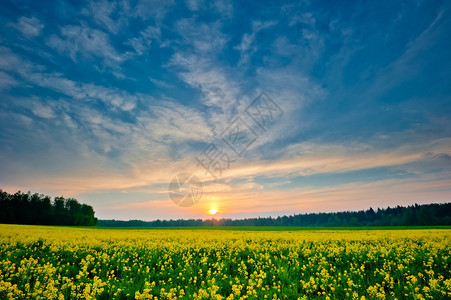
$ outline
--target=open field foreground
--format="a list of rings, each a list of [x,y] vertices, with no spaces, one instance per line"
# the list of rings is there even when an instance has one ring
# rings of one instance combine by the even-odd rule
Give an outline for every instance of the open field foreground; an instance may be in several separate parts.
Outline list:
[[[100,229],[7,225],[0,225],[0,299],[277,299],[447,299],[451,298],[451,231],[446,229],[402,230],[360,230],[356,231],[340,230],[259,231],[207,230]]]

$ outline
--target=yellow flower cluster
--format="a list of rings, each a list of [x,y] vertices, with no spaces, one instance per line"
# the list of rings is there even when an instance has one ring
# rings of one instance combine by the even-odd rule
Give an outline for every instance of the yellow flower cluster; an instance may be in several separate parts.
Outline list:
[[[10,225],[0,225],[0,299],[228,299],[451,299],[451,231],[444,229],[416,230],[362,230],[240,231],[236,230],[182,229],[173,230],[155,229],[128,229],[80,228]]]

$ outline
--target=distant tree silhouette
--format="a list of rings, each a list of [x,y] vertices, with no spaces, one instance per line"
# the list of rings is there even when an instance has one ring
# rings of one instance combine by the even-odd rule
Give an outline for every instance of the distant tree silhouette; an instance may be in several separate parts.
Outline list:
[[[327,226],[339,227],[348,226],[418,226],[451,225],[451,203],[440,204],[414,205],[406,207],[398,206],[394,208],[378,209],[376,212],[373,208],[356,212],[348,211],[333,213],[320,213],[300,214],[275,218],[271,217],[261,218],[263,217],[231,220],[233,219],[218,219],[203,220],[199,219],[181,220],[159,220],[146,222],[138,220],[123,221],[113,220],[98,220],[98,226],[115,227],[187,227],[210,226],[306,226],[310,227]]]
[[[63,197],[54,197],[53,204],[49,196],[40,195],[36,193],[32,195],[30,192],[26,193],[18,192],[12,195],[5,192],[0,189],[0,223],[17,224],[44,225],[95,226],[97,222],[93,208],[88,205],[79,203],[76,199],[70,198],[66,199]]]

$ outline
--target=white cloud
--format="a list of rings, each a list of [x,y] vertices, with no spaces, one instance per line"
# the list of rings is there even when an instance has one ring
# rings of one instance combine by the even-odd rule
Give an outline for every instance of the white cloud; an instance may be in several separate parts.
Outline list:
[[[212,125],[220,130],[224,129],[227,122],[231,122],[231,115],[236,108],[240,103],[242,99],[239,86],[236,83],[237,78],[234,78],[219,66],[207,60],[194,55],[185,55],[177,52],[172,58],[172,65],[182,67],[184,71],[180,72],[179,75],[186,83],[202,92],[202,102],[206,105],[210,107],[219,109],[219,115],[215,115],[213,111],[209,114],[212,119]]]
[[[21,100],[17,105],[32,108],[33,113],[40,117],[35,119],[32,131],[27,124],[19,125],[19,120],[23,118],[33,121],[21,114],[2,119],[8,123],[12,118],[19,128],[15,132],[24,132],[16,142],[9,145],[12,149],[19,147],[24,138],[28,145],[34,149],[33,154],[23,152],[8,155],[9,161],[3,165],[6,172],[11,175],[9,179],[20,178],[21,184],[32,187],[39,182],[46,187],[50,187],[46,182],[51,182],[53,186],[61,191],[73,191],[105,189],[124,187],[141,186],[169,180],[173,174],[181,170],[188,160],[194,162],[194,149],[190,148],[189,142],[198,142],[211,134],[202,114],[193,109],[177,103],[163,102],[154,103],[139,111],[134,122],[126,122],[111,115],[106,111],[100,111],[81,102],[68,99],[61,99],[56,103],[45,104],[34,98]],[[72,170],[61,175],[57,170]],[[42,181],[36,180],[37,170]],[[42,156],[50,158],[42,161]],[[24,157],[28,157],[25,164]],[[146,103],[151,102],[147,98]]]
[[[212,135],[204,114],[196,110],[173,101],[155,99],[148,95],[132,94],[116,89],[73,81],[55,73],[45,73],[41,66],[31,65],[4,47],[0,49],[5,55],[0,61],[0,67],[14,71],[28,83],[47,88],[65,95],[56,101],[44,101],[34,98],[14,101],[9,104],[29,108],[36,117],[33,134],[26,142],[35,146],[38,153],[45,146],[46,157],[54,157],[51,162],[36,160],[37,156],[30,157],[25,165],[22,159],[10,161],[4,168],[11,171],[11,178],[17,176],[31,187],[35,173],[29,170],[41,170],[39,176],[55,183],[55,169],[71,169],[78,177],[95,174],[109,178],[119,186],[131,186],[128,178],[134,178],[142,185],[148,184],[156,180],[166,180],[181,167],[179,162],[173,162],[174,156],[182,161],[194,151],[188,142],[203,142],[205,138]],[[84,182],[77,186],[76,179],[68,176],[67,181],[75,180],[73,190],[106,187],[107,183],[93,184],[93,180]],[[117,117],[117,113],[132,110],[132,122],[126,122]],[[173,163],[173,167],[158,175],[148,174],[149,170],[168,168],[169,163]],[[99,100],[107,105],[100,110],[91,105],[94,100]],[[32,121],[28,116],[13,117],[17,120],[24,118]],[[30,131],[27,126],[18,124],[26,132]],[[140,110],[133,109],[140,102]]]
[[[231,18],[233,15],[234,10],[233,6],[232,1],[226,0],[216,0],[214,1],[213,2],[213,6],[216,11],[224,18]]]
[[[157,24],[160,24],[163,20],[171,7],[176,3],[172,0],[139,0],[137,4],[134,9],[134,14],[139,17],[143,19],[143,20],[154,19]]]
[[[159,42],[161,37],[161,33],[160,28],[152,26],[149,26],[139,34],[139,36],[132,38],[128,39],[125,43],[126,45],[130,45],[135,51],[138,55],[142,55],[147,51],[149,50],[151,45],[153,41],[157,41]]]
[[[92,20],[97,24],[109,31],[116,34],[121,29],[126,25],[127,21],[126,16],[130,9],[127,1],[111,1],[102,0],[98,1],[93,1],[89,2],[88,6],[81,12],[85,14],[92,16]]]
[[[240,51],[240,60],[239,64],[244,64],[248,62],[250,58],[254,53],[258,51],[258,47],[252,44],[254,43],[257,33],[264,29],[271,27],[277,24],[277,21],[264,21],[266,22],[258,21],[254,21],[252,24],[252,32],[249,34],[244,34],[241,41],[240,45],[236,46],[235,49]]]
[[[289,26],[293,26],[300,23],[306,25],[308,25],[314,28],[316,20],[311,12],[305,12],[300,14],[294,14],[296,15],[292,16],[289,22]]]
[[[20,71],[25,69],[23,68],[29,69],[31,65],[22,61],[20,57],[13,53],[10,49],[6,47],[0,46],[0,69],[2,69],[8,71]]]
[[[405,145],[392,150],[388,150],[383,148],[378,148],[370,145],[362,144],[351,145],[308,143],[293,144],[279,150],[279,154],[276,160],[262,160],[247,162],[238,161],[226,174],[227,178],[245,178],[257,176],[278,177],[286,178],[290,176],[308,175],[324,173],[343,173],[352,171],[383,167],[398,167],[402,169],[412,168],[406,165],[413,163],[417,163],[428,159],[435,158],[436,154],[445,155],[450,155],[451,139],[447,138],[433,141],[417,145]],[[434,155],[427,155],[428,151],[434,153]],[[429,169],[435,169],[432,165]],[[423,168],[423,171],[429,168]]]
[[[201,9],[204,4],[205,1],[203,0],[186,0],[185,2],[188,8],[192,11],[197,11]]]
[[[252,100],[260,94],[262,90],[268,92],[287,113],[283,121],[257,141],[252,148],[263,145],[268,142],[274,142],[283,137],[287,137],[303,125],[298,122],[300,110],[307,103],[313,102],[322,97],[325,93],[317,84],[309,80],[303,72],[298,70],[298,65],[277,69],[265,67],[256,69],[256,78],[251,80],[258,83],[257,90],[253,91],[249,87],[244,95],[242,88],[244,84],[240,81],[242,74],[218,61],[217,56],[225,45],[224,43],[228,38],[221,33],[219,24],[215,23],[212,30],[215,36],[221,37],[219,43],[213,43],[204,48],[202,46],[205,38],[213,33],[203,33],[202,26],[197,34],[189,34],[197,26],[193,19],[186,19],[179,22],[177,27],[182,35],[186,34],[188,43],[193,46],[193,51],[186,50],[176,52],[171,59],[170,66],[181,68],[178,76],[192,87],[202,92],[202,102],[212,109],[208,111],[207,117],[216,135],[220,134],[229,124],[238,112],[242,113]],[[262,22],[254,21],[252,27],[253,32],[248,45],[244,42],[247,36],[245,36],[240,48],[244,53],[248,53],[256,34],[260,31],[275,25],[275,21]]]
[[[149,49],[151,44],[151,40],[145,40],[145,41],[141,38],[130,38],[126,43],[126,44],[131,46],[139,56],[143,54]]]
[[[32,111],[36,116],[47,119],[51,119],[55,117],[55,115],[51,107],[47,106],[45,106],[41,103],[34,103],[32,110]]]
[[[52,89],[59,92],[76,99],[87,101],[97,99],[108,105],[113,109],[119,109],[125,111],[131,111],[136,107],[137,97],[128,93],[119,90],[96,85],[77,82],[62,77],[61,74],[51,74],[35,72],[19,71],[22,76],[33,83],[40,86]]]
[[[47,42],[49,46],[55,49],[62,54],[67,54],[72,60],[77,61],[77,56],[87,57],[96,56],[104,59],[104,61],[110,64],[122,62],[125,58],[125,56],[118,53],[110,43],[108,35],[100,30],[93,29],[85,25],[77,26],[71,25],[61,26],[60,33],[61,36],[53,35],[49,38]]]
[[[16,80],[13,77],[6,73],[0,71],[0,90],[4,90],[9,89],[9,88],[18,84]]]
[[[17,24],[14,25],[15,28],[22,33],[25,37],[29,38],[33,38],[34,37],[39,36],[44,26],[40,20],[34,17],[29,18],[25,17],[20,17],[18,20]]]
[[[199,11],[204,10],[213,11],[219,13],[221,16],[221,18],[228,18],[232,17],[233,13],[233,6],[231,1],[225,0],[206,1],[204,0],[187,0],[185,1],[186,5],[190,11]]]
[[[205,118],[202,114],[191,108],[179,104],[161,101],[156,105],[149,107],[152,116],[139,116],[138,120],[142,126],[151,132],[153,139],[160,141],[171,142],[175,142],[179,143],[189,141],[201,141],[212,134],[205,122]]]
[[[261,90],[265,91],[274,102],[282,109],[283,115],[272,123],[264,134],[261,134],[255,143],[249,149],[252,155],[256,157],[260,157],[266,154],[275,154],[274,149],[268,152],[268,146],[274,147],[280,149],[280,143],[284,144],[295,136],[298,140],[300,134],[311,125],[304,117],[308,106],[324,99],[326,95],[326,90],[313,81],[294,64],[280,68],[258,68],[256,71],[256,80]],[[257,97],[258,93],[252,96]]]
[[[193,51],[199,54],[206,55],[213,57],[222,51],[223,48],[228,41],[228,37],[221,31],[222,24],[218,21],[211,23],[198,23],[195,19],[191,18],[192,19],[182,19],[176,22],[176,31],[183,37],[183,44],[192,47]],[[183,47],[184,51],[187,48]]]
[[[157,86],[161,88],[170,88],[171,86],[172,85],[167,82],[153,78],[149,78],[149,82],[150,81]]]
[[[63,107],[67,114],[73,110],[80,113],[79,117],[90,124],[99,125],[120,134],[130,134],[131,130],[123,131],[129,126],[124,123],[120,123],[116,126],[113,121],[102,114],[93,110],[82,108],[93,100],[99,100],[106,104],[109,111],[133,111],[139,101],[146,109],[135,112],[137,122],[136,129],[144,136],[158,142],[166,142],[198,141],[211,135],[208,124],[205,123],[205,116],[189,107],[173,102],[158,100],[150,96],[141,94],[132,94],[118,89],[83,83],[70,80],[59,74],[41,72],[28,65],[16,55],[5,48],[0,50],[4,52],[8,61],[13,63],[3,64],[6,69],[13,69],[30,83],[51,89],[77,100],[82,100],[76,105],[60,99],[60,103],[65,103]],[[34,113],[42,117],[48,117],[52,115],[49,108],[35,107]],[[28,66],[24,68],[17,67],[21,65]],[[69,122],[74,125],[70,120],[73,118],[68,117]],[[3,63],[0,59],[0,68]]]
[[[230,114],[240,101],[240,89],[236,82],[238,79],[233,77],[233,70],[227,70],[222,64],[218,62],[218,56],[222,51],[229,39],[221,30],[222,25],[219,21],[209,24],[198,24],[195,19],[182,19],[176,23],[176,30],[183,38],[181,47],[171,58],[169,66],[179,71],[178,76],[192,87],[200,90],[202,94],[202,102],[209,107],[219,109],[221,117],[228,123]],[[214,127],[221,127],[218,119],[213,111],[209,116]]]

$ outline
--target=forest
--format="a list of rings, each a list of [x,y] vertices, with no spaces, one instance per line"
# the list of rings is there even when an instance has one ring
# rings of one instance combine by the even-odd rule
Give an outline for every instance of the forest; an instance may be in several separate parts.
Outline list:
[[[375,210],[371,208],[367,210],[326,213],[320,213],[298,214],[288,216],[274,217],[264,217],[240,219],[210,219],[206,220],[198,219],[182,220],[160,220],[150,221],[132,220],[128,221],[110,220],[99,220],[98,226],[113,227],[187,227],[210,226],[294,226],[317,227],[346,227],[369,226],[428,226],[451,225],[451,203],[443,204],[431,204],[419,205],[417,204],[405,207],[399,206],[392,208],[379,208]]]
[[[127,221],[115,220],[98,220],[92,207],[86,204],[80,204],[75,198],[54,197],[53,202],[50,197],[45,195],[18,192],[14,194],[10,194],[0,189],[0,223],[15,224],[44,225],[89,226],[118,227],[189,227],[212,226],[291,226],[314,227],[346,227],[369,226],[430,226],[451,225],[451,203],[415,205],[405,207],[401,206],[354,211],[350,211],[323,213],[296,214],[287,216],[271,217],[262,217],[239,219],[224,218],[220,219],[200,219],[156,220],[152,221],[132,220]]]
[[[35,194],[18,192],[14,194],[10,194],[0,189],[0,223],[15,224],[42,225],[55,225],[78,226],[95,226],[97,223],[97,218],[95,218],[95,213],[92,207],[86,204],[80,204],[77,200],[72,198],[56,197],[52,200],[49,196],[40,195],[36,193]]]

